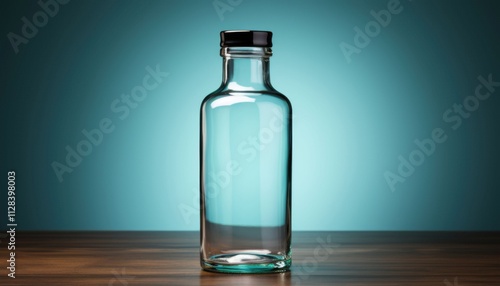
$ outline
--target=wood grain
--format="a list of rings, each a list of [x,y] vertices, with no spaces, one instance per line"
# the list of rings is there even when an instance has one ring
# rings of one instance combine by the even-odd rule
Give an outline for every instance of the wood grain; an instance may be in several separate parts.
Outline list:
[[[6,269],[8,256],[5,239],[2,239],[0,252],[1,270],[0,285],[218,285],[420,285],[451,286],[500,285],[500,232],[294,232],[292,237],[293,265],[290,272],[275,274],[221,274],[202,271],[199,265],[199,232],[17,232],[16,237],[16,279],[8,278]]]

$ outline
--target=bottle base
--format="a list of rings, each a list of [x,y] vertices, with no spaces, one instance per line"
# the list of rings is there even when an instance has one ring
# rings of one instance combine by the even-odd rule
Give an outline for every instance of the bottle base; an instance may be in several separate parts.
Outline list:
[[[291,258],[285,259],[281,256],[266,255],[260,254],[255,254],[242,253],[238,254],[227,254],[215,255],[204,261],[201,261],[201,267],[207,271],[225,273],[271,273],[284,272],[288,271],[291,265]]]

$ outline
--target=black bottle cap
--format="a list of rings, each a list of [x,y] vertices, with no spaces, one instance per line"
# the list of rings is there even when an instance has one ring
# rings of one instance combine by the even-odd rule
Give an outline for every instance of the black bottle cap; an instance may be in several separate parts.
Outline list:
[[[220,33],[221,40],[220,45],[222,47],[272,47],[272,32],[268,31],[239,30],[227,30]]]

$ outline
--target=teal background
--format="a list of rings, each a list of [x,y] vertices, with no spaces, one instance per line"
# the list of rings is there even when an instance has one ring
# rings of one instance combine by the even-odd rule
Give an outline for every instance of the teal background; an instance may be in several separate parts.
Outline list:
[[[15,53],[7,37],[9,31],[21,35],[22,17],[30,18],[42,8],[34,1],[4,1],[0,14],[2,40],[0,54],[1,175],[3,184],[0,208],[3,229],[6,225],[6,193],[7,171],[15,169],[17,176],[16,216],[19,230],[195,230],[199,228],[198,199],[198,155],[199,105],[204,97],[220,85],[222,64],[219,54],[219,31],[227,29],[258,29],[274,31],[274,55],[271,61],[271,78],[274,86],[289,98],[294,108],[293,195],[293,230],[500,230],[500,144],[499,127],[500,87],[456,130],[442,120],[444,111],[474,94],[479,74],[500,81],[500,1],[401,1],[402,10],[348,63],[339,46],[343,42],[353,45],[356,26],[363,28],[373,18],[369,11],[385,9],[389,1],[231,1],[235,5],[219,17],[211,1],[72,1],[59,7],[59,12]],[[395,192],[390,189],[384,177],[386,171],[397,172],[399,155],[406,157],[416,148],[414,140],[428,138],[434,128],[442,128],[448,137],[404,183],[397,183]],[[102,118],[110,118],[116,128],[70,173],[64,174],[60,183],[51,166],[52,161],[64,163],[67,145],[75,147],[84,137],[80,131],[97,128]],[[109,107],[113,101],[142,83],[146,66],[157,67],[170,75],[122,120]]]

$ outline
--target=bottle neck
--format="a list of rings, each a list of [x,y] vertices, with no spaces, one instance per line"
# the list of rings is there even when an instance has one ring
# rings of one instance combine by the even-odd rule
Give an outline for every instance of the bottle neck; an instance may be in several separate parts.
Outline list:
[[[261,47],[225,47],[221,49],[221,55],[223,58],[223,80],[222,84],[224,89],[229,90],[245,91],[264,90],[272,89],[269,72],[269,59],[272,54],[271,48]]]

